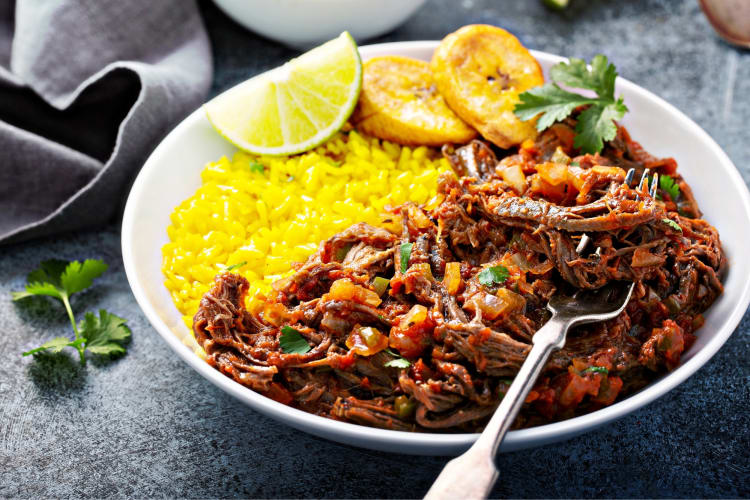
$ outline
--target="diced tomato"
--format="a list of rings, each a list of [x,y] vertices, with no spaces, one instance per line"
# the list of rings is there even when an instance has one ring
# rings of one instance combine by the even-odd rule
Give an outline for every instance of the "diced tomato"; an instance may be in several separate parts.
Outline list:
[[[269,390],[265,392],[265,396],[283,404],[290,404],[294,400],[293,396],[291,392],[278,383],[272,382],[270,386]]]
[[[598,395],[592,400],[605,406],[612,404],[616,399],[619,392],[623,387],[623,383],[622,379],[616,376],[609,376],[601,378],[602,380]]]
[[[432,378],[434,374],[432,370],[425,364],[421,358],[412,364],[409,372],[411,377],[418,382],[425,382],[431,378]]]
[[[577,406],[587,394],[595,397],[599,392],[599,388],[601,381],[601,376],[582,377],[576,373],[572,372],[567,374],[567,383],[565,383],[558,399],[559,404],[563,407],[570,408]]]
[[[435,327],[435,323],[424,306],[417,304],[411,308],[411,310],[401,318],[397,326],[392,328],[389,337],[389,345],[398,350],[404,357],[418,357],[431,343],[430,338]]]

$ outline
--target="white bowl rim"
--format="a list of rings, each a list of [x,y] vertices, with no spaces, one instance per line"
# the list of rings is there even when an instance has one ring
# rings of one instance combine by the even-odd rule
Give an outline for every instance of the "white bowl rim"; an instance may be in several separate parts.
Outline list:
[[[194,125],[197,120],[205,119],[200,107],[177,125],[154,150],[143,166],[132,187],[125,208],[122,225],[122,254],[127,277],[137,302],[152,325],[171,348],[190,366],[217,387],[266,415],[299,429],[340,442],[379,450],[418,454],[439,454],[454,453],[469,446],[478,437],[477,433],[448,434],[409,432],[379,429],[330,419],[305,412],[274,401],[245,387],[219,372],[199,357],[174,334],[159,316],[154,306],[148,301],[144,285],[136,276],[132,242],[136,234],[135,207],[143,197],[143,192],[147,184],[149,171],[157,165],[160,153],[168,145],[179,141],[182,131]],[[619,418],[644,406],[665,394],[688,378],[710,359],[726,341],[738,325],[750,303],[750,279],[744,284],[738,300],[716,334],[692,357],[673,371],[634,394],[612,405],[581,416],[532,428],[509,431],[500,451],[511,451],[569,438]],[[745,218],[750,220],[750,193],[742,177],[728,156],[704,130],[678,109],[649,91],[619,76],[617,85],[646,99],[653,105],[664,107],[687,125],[721,161],[718,166],[739,188]],[[409,41],[367,45],[360,47],[364,59],[370,53],[407,50],[433,50],[439,41]],[[565,58],[544,52],[531,50],[536,58],[563,62]]]

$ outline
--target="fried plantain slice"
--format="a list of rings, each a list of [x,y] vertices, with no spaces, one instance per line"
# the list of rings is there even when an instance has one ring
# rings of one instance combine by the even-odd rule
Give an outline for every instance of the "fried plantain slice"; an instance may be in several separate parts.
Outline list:
[[[402,144],[440,146],[446,143],[466,143],[478,134],[455,114],[447,105],[434,84],[428,62],[397,56],[383,56],[368,60],[363,66],[363,83],[358,105],[349,121],[358,129],[373,136]]]
[[[530,88],[544,83],[543,73],[537,61],[515,36],[500,28],[487,25],[468,25],[445,37],[434,53],[431,63],[433,77],[439,91],[456,114],[479,131],[486,138],[501,148],[508,148],[536,136],[535,121],[522,122],[513,113],[514,106],[519,100],[519,94]]]

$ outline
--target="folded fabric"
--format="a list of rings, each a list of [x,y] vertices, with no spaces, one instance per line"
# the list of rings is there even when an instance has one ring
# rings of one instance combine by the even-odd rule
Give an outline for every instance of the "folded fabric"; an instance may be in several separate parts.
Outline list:
[[[212,81],[212,62],[209,41],[194,0],[155,1],[151,0],[21,0],[0,2],[0,244],[103,224],[119,212],[132,179],[156,144],[178,121],[203,102]]]

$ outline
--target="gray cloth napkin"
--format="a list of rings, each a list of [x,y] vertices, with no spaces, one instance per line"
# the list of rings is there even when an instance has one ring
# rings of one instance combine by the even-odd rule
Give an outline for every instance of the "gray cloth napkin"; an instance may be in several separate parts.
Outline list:
[[[120,211],[130,183],[155,145],[178,121],[203,102],[212,81],[212,62],[209,42],[194,0],[0,0],[0,244],[103,224]]]

